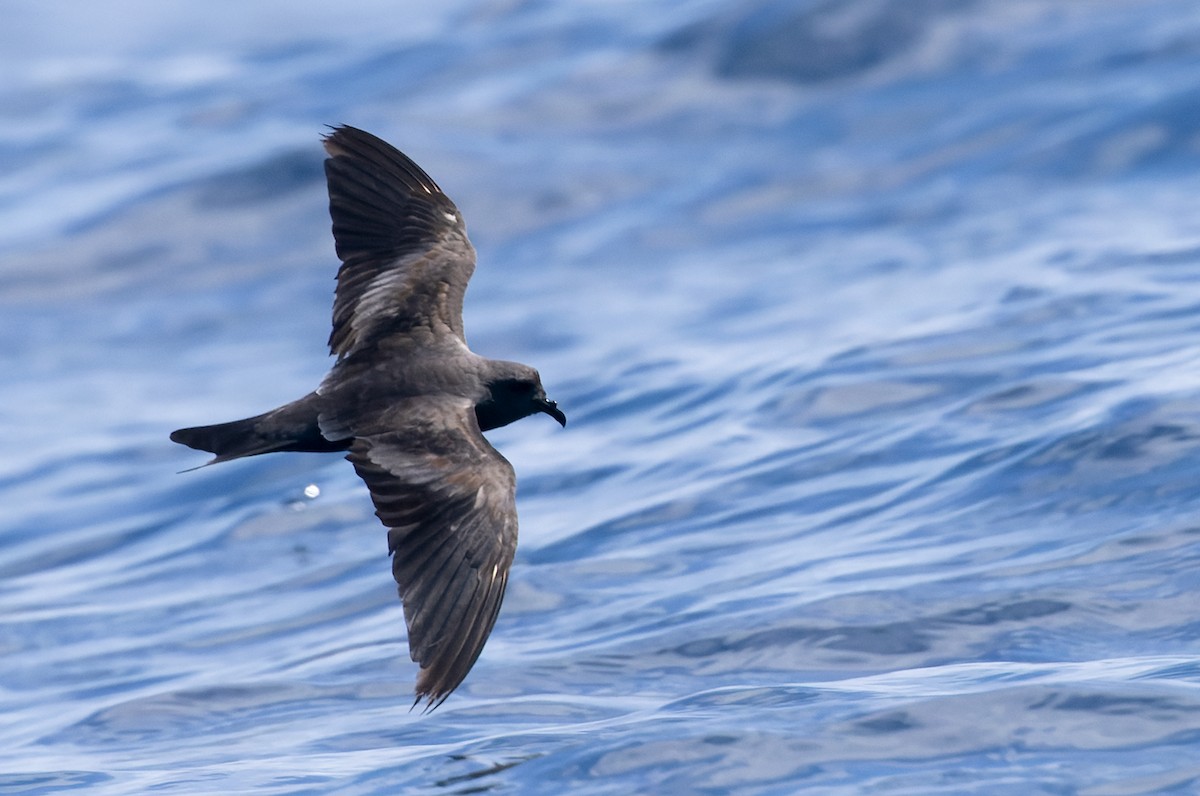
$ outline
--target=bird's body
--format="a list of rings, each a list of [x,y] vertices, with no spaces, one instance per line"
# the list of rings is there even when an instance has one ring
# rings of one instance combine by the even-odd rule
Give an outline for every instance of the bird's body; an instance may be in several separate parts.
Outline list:
[[[327,176],[336,249],[341,260],[329,347],[339,359],[316,390],[291,403],[250,419],[173,431],[173,441],[216,454],[211,463],[279,451],[344,452],[368,487],[381,521],[389,528],[388,541],[408,627],[411,656],[420,666],[416,698],[435,708],[459,685],[482,650],[499,610],[516,544],[515,476],[510,465],[480,433],[542,411],[565,425],[565,416],[546,397],[536,370],[523,364],[485,359],[467,349],[461,316],[463,296],[476,259],[457,208],[416,164],[380,139],[351,127],[339,127],[325,139]]]

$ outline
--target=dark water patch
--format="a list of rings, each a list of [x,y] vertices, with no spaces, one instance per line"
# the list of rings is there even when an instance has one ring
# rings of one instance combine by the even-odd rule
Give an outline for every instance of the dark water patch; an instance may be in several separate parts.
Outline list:
[[[704,692],[666,703],[659,710],[664,713],[675,715],[692,711],[728,710],[735,707],[757,709],[789,708],[817,701],[821,697],[817,688],[794,686],[775,686],[773,687],[736,687]]]
[[[170,741],[195,746],[211,745],[215,736],[234,738],[254,733],[256,726],[290,716],[303,715],[307,706],[327,701],[337,704],[352,704],[358,693],[351,689],[325,688],[307,685],[263,683],[243,686],[229,685],[182,690],[129,700],[101,710],[53,736],[42,739],[43,744],[68,742],[85,746],[103,747],[110,744],[122,745]]]
[[[1047,599],[1034,599],[1006,605],[988,605],[952,612],[942,620],[949,624],[990,625],[1013,622],[1025,622],[1050,616],[1070,610],[1071,604],[1060,601]]]
[[[1116,385],[1112,383],[1102,384],[1081,383],[1050,377],[1025,383],[1006,387],[972,402],[965,407],[964,411],[971,414],[1010,413],[1021,413],[1023,417],[1032,414],[1046,415],[1077,399]]]
[[[305,92],[320,96],[341,98],[338,107],[345,108],[347,100],[353,102],[354,98],[407,97],[410,101],[415,92],[427,90],[428,84],[439,80],[457,65],[472,58],[470,51],[456,43],[441,41],[428,41],[399,47],[388,48],[366,55],[343,60],[332,67],[312,71],[301,78]],[[338,117],[329,119],[326,124],[354,124],[356,120]]]
[[[323,175],[322,158],[314,148],[307,147],[278,154],[264,161],[245,168],[205,178],[192,187],[195,202],[200,209],[217,208],[224,210],[236,207],[251,207],[262,202],[276,199],[289,193],[309,189],[320,192]]]
[[[905,732],[916,729],[916,724],[913,718],[904,711],[876,716],[856,722],[854,726],[858,733],[864,735],[876,735]]]
[[[525,756],[512,760],[482,764],[470,756],[464,755],[452,755],[452,760],[465,766],[471,766],[471,770],[464,773],[446,777],[433,783],[436,787],[449,789],[448,793],[462,794],[485,793],[502,786],[498,783],[490,784],[480,781],[491,779],[496,775],[509,770],[530,760],[536,759],[538,755]]]
[[[801,4],[770,1],[740,4],[733,12],[726,11],[674,33],[660,42],[660,48],[668,53],[703,52],[713,59],[713,69],[718,76],[729,79],[768,79],[800,84],[817,84],[858,75],[892,59],[912,48],[942,16],[971,7],[973,0],[856,0],[852,2],[820,2]]]
[[[972,648],[986,648],[999,640],[994,635],[1032,622],[1067,612],[1071,606],[1054,600],[1036,599],[1007,605],[987,605],[883,623],[846,626],[795,625],[786,621],[779,626],[748,632],[698,638],[657,654],[654,659],[663,664],[675,657],[705,661],[705,667],[724,672],[734,672],[740,666],[743,670],[760,672],[815,671],[826,667],[883,668],[893,665],[888,659],[901,659],[914,666],[956,657],[968,660],[977,659]],[[978,628],[981,632],[965,633],[962,628]]]
[[[568,472],[546,473],[521,478],[520,487],[522,497],[527,497],[585,490],[589,487],[627,472],[628,468],[620,466],[609,466]]]
[[[8,796],[30,796],[37,794],[57,793],[83,789],[89,789],[114,780],[114,776],[98,771],[75,771],[65,770],[53,774],[37,773],[8,773],[0,774],[0,792]]]
[[[1029,164],[1065,176],[1076,177],[1119,176],[1134,174],[1144,177],[1160,169],[1186,170],[1195,169],[1195,137],[1200,128],[1194,110],[1200,99],[1200,92],[1188,86],[1160,101],[1126,108],[1108,116],[1104,122],[1051,148],[1039,152],[1031,158]]]

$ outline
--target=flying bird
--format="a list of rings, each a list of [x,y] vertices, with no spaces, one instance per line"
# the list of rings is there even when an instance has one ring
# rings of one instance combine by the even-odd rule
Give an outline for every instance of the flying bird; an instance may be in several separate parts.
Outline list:
[[[411,658],[419,665],[414,706],[425,699],[427,711],[438,707],[464,679],[483,649],[500,609],[517,542],[514,468],[481,434],[539,412],[566,426],[565,414],[546,395],[537,370],[524,364],[483,358],[467,348],[461,305],[477,259],[458,208],[417,164],[383,140],[354,127],[340,126],[324,137],[325,167],[336,252],[340,260],[329,345],[337,360],[318,387],[308,395],[264,414],[241,420],[173,431],[171,440],[216,455],[208,464],[279,451],[344,452],[369,490],[378,517],[387,528],[393,571],[405,614]]]

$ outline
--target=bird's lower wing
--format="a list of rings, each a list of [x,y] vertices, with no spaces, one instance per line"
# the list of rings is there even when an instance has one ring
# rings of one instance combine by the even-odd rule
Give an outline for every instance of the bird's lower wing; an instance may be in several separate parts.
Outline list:
[[[421,666],[416,688],[417,700],[426,699],[428,710],[437,706],[462,682],[481,652],[495,622],[502,601],[518,537],[513,467],[482,437],[470,403],[464,401],[445,406],[423,399],[397,405],[381,425],[393,430],[356,438],[347,457],[369,488],[378,516],[387,527],[394,574],[404,606],[412,659]]]

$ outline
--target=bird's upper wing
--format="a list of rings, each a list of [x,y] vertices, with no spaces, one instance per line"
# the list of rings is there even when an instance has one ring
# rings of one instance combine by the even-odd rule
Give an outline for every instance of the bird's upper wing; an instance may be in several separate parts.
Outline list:
[[[452,334],[465,343],[462,321],[462,299],[475,264],[475,252],[468,239],[460,212],[429,176],[409,158],[377,136],[344,125],[325,137],[324,146],[330,156],[325,162],[336,251],[341,262],[333,311],[333,327],[329,342],[331,352],[341,357],[393,335],[406,335],[426,344]]]
[[[461,683],[479,655],[498,616],[517,542],[516,485],[513,467],[482,437],[471,405],[464,400],[449,403],[421,397],[396,404],[380,427],[394,429],[356,438],[347,457],[368,486],[379,517],[388,528],[389,548],[393,555],[393,572],[403,601],[411,656],[421,667],[416,686],[417,701],[426,699],[429,710],[437,706]]]

